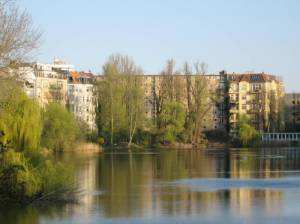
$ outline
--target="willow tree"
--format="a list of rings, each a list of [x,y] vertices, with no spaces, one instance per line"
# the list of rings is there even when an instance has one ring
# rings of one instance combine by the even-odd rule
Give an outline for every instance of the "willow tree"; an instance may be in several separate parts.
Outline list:
[[[5,141],[10,143],[10,147],[20,151],[29,150],[34,150],[38,148],[40,143],[41,129],[42,129],[41,112],[39,106],[32,100],[27,97],[17,82],[10,78],[2,79],[0,83],[0,119],[2,136],[3,140],[5,135]]]

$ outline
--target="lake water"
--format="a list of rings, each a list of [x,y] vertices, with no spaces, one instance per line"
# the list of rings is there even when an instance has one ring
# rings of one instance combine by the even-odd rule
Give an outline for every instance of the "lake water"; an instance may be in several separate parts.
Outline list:
[[[33,206],[22,208],[8,208],[0,210],[0,223],[28,224],[43,223],[150,223],[267,223],[300,223],[300,149],[295,148],[283,149],[235,150],[211,150],[203,151],[173,150],[138,152],[119,152],[90,155],[74,155],[67,153],[60,157],[63,162],[73,164],[76,171],[77,186],[80,191],[78,204]]]

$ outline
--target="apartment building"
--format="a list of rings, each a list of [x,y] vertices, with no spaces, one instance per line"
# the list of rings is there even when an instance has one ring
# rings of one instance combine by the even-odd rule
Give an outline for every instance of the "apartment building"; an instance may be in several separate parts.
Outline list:
[[[55,68],[51,65],[47,64],[42,64],[38,63],[33,65],[34,72],[35,76],[34,93],[34,98],[36,99],[40,106],[44,108],[46,105],[52,102],[58,103],[65,106],[67,102],[67,75],[63,72]]]
[[[285,112],[285,123],[286,131],[291,132],[299,132],[300,130],[300,93],[286,93],[284,98]]]
[[[85,73],[87,72],[81,72],[71,71],[69,77],[68,82],[69,80],[68,87],[68,106],[71,112],[73,112],[75,116],[78,120],[83,121],[87,126],[90,131],[96,131],[96,116],[95,109],[96,103],[93,91],[93,84],[95,80],[95,76],[91,72]]]
[[[228,85],[229,109],[229,118],[230,130],[233,135],[236,131],[236,127],[239,115],[244,114],[249,118],[252,124],[257,130],[269,132],[278,131],[283,127],[283,105],[284,89],[282,80],[276,76],[263,73],[256,73],[240,74],[230,73],[232,74],[223,73],[222,75],[226,77]]]
[[[224,130],[234,135],[236,132],[238,118],[241,114],[245,114],[250,120],[252,124],[257,130],[267,132],[278,131],[283,127],[284,89],[282,80],[276,76],[263,73],[254,73],[252,72],[239,74],[223,71],[216,75],[185,75],[181,74],[169,75],[146,75],[142,76],[145,93],[145,99],[146,116],[155,123],[157,121],[157,117],[160,105],[160,98],[165,94],[170,94],[169,98],[182,103],[187,113],[198,110],[197,115],[201,116],[202,131],[219,130]],[[24,89],[29,96],[35,98],[39,103],[43,107],[50,102],[57,102],[63,105],[68,105],[69,109],[75,114],[76,118],[85,122],[90,130],[96,130],[95,117],[95,108],[96,102],[93,93],[93,84],[96,78],[91,72],[75,72],[72,66],[57,60],[52,64],[44,64],[36,63],[20,68],[20,73],[25,74],[26,78]],[[298,100],[300,103],[300,95],[295,94],[290,96],[286,96],[286,104],[292,105],[292,112],[289,116],[292,123],[300,122],[300,117],[296,117],[300,110],[297,106]],[[201,104],[198,109],[194,109],[197,98],[201,98]],[[101,80],[101,76],[96,77]]]
[[[26,94],[30,97],[35,99],[43,109],[48,103],[55,102],[66,106],[67,100],[67,84],[68,74],[72,66],[62,64],[62,61],[58,64],[58,61],[55,61],[54,64],[30,63],[24,64],[19,68],[19,72],[20,76],[24,81],[24,89]]]

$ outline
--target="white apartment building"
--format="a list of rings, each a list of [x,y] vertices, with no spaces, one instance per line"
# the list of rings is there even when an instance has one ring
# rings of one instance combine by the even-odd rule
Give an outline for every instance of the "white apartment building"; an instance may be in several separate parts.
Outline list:
[[[53,64],[32,63],[30,64],[25,64],[21,67],[19,69],[20,78],[24,80],[24,89],[26,94],[30,97],[34,99],[38,102],[40,106],[44,108],[48,103],[54,102],[59,103],[66,106],[67,98],[67,81],[68,75],[65,66],[60,67]],[[70,67],[69,65],[66,67]]]
[[[70,111],[74,113],[75,117],[79,120],[84,122],[87,126],[90,131],[96,131],[96,126],[95,99],[93,91],[93,82],[95,77],[92,73],[78,72],[70,72],[68,87],[68,104]]]

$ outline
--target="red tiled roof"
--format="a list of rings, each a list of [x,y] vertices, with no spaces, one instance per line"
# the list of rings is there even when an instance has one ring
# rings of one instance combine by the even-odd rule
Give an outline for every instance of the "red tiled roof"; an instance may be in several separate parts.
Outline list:
[[[72,78],[73,83],[78,83],[78,79],[82,77],[89,78],[95,78],[95,75],[93,73],[89,72],[82,72],[84,71],[79,72],[75,71],[71,71],[70,73],[70,77]]]

